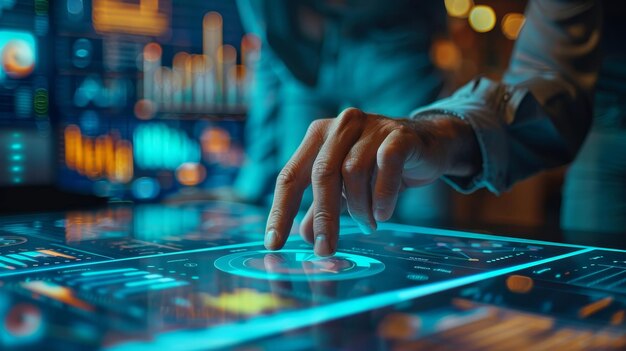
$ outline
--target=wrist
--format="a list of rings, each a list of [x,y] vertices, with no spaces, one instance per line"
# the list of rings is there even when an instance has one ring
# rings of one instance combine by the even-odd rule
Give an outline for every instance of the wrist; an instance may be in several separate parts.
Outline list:
[[[422,115],[418,116],[416,122],[421,125],[420,129],[427,132],[435,142],[431,144],[438,150],[433,151],[441,158],[442,175],[460,177],[471,177],[481,172],[482,166],[482,156],[476,135],[472,127],[469,122],[455,116],[440,114],[433,114],[431,115]]]

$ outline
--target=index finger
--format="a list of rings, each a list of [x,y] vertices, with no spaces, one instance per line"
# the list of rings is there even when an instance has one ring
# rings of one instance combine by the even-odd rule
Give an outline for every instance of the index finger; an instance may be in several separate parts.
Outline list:
[[[310,126],[302,142],[294,154],[281,171],[277,179],[272,206],[269,215],[266,227],[265,242],[265,247],[270,250],[277,250],[283,247],[289,235],[293,221],[299,209],[303,193],[310,183],[310,176],[314,161],[324,141],[324,131],[331,120],[315,120]]]
[[[358,109],[347,109],[334,121],[334,125],[321,148],[314,163],[311,175],[312,181],[314,201],[313,228],[315,237],[314,249],[316,254],[323,256],[333,255],[336,250],[339,228],[339,219],[342,195],[342,175],[341,170],[346,156],[361,135],[366,115]]]

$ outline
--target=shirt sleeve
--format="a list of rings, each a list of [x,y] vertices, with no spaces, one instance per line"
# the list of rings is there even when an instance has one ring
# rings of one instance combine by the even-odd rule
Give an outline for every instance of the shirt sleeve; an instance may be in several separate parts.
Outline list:
[[[444,177],[445,181],[461,192],[468,193],[483,187],[497,194],[510,188],[514,183],[542,170],[571,162],[584,140],[591,123],[592,113],[593,91],[600,63],[599,44],[601,33],[601,10],[600,1],[588,0],[534,0],[529,3],[526,12],[526,21],[514,49],[509,67],[502,81],[498,82],[485,78],[477,78],[458,90],[450,97],[418,109],[411,114],[414,119],[424,115],[446,114],[466,120],[473,128],[479,144],[483,162],[480,173],[471,177]]]

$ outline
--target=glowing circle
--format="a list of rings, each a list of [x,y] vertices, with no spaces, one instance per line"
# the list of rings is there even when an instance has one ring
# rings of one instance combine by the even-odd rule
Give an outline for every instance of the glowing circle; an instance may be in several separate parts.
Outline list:
[[[17,236],[0,236],[0,247],[5,247],[19,245],[27,242],[28,241],[26,238]]]
[[[88,66],[91,62],[93,49],[93,46],[90,40],[84,38],[80,38],[74,42],[72,50],[73,52],[72,63],[78,68],[84,68]]]
[[[9,77],[17,79],[27,77],[33,72],[35,64],[35,53],[33,49],[25,40],[15,39],[7,42],[2,51],[2,66]]]
[[[215,267],[220,270],[231,274],[251,278],[269,280],[314,281],[323,281],[356,279],[370,276],[380,273],[386,268],[382,262],[369,257],[344,253],[337,253],[331,257],[319,257],[309,250],[282,250],[278,252],[263,250],[258,251],[240,252],[221,257],[215,261]]]
[[[533,279],[529,277],[520,275],[510,275],[506,280],[506,285],[508,289],[512,292],[522,294],[528,293],[533,289],[534,283]]]
[[[34,305],[24,303],[20,303],[11,307],[5,318],[4,323],[5,330],[12,336],[22,338],[31,337],[40,332],[43,325],[43,319],[40,310]]]
[[[504,16],[501,25],[502,31],[506,38],[513,40],[517,39],[525,21],[524,15],[520,13],[509,13]]]
[[[456,69],[460,67],[462,61],[462,57],[460,49],[452,41],[448,40],[437,40],[433,45],[431,51],[431,56],[435,65],[440,68],[446,70],[452,70]]]
[[[452,17],[463,18],[467,17],[468,14],[474,5],[473,0],[445,0],[444,2],[448,14]]]
[[[471,27],[477,32],[483,33],[491,31],[494,27],[496,23],[496,15],[494,10],[489,6],[483,5],[479,5],[474,7],[471,11],[469,15],[469,22]]]
[[[176,171],[176,180],[183,185],[190,186],[194,186],[200,184],[204,180],[206,176],[206,172],[205,168],[201,164],[192,162],[187,162],[178,167]]]
[[[153,199],[159,194],[160,190],[160,184],[156,179],[148,177],[143,177],[135,180],[132,184],[132,192],[135,197],[139,199]]]
[[[161,59],[162,51],[162,47],[157,43],[152,42],[152,43],[147,44],[144,48],[144,59],[148,61],[156,61]]]
[[[134,110],[135,115],[138,119],[147,120],[151,119],[155,116],[156,112],[156,107],[152,101],[145,99],[140,99],[135,103]]]

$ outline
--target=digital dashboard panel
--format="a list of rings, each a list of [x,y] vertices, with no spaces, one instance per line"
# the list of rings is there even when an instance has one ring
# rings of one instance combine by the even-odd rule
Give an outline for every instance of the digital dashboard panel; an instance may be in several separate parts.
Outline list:
[[[0,186],[12,186],[55,183],[64,189],[106,197],[125,198],[150,201],[187,188],[215,188],[230,185],[243,160],[243,127],[248,91],[252,78],[251,68],[259,55],[259,39],[243,31],[235,1],[149,0],[0,0],[0,151]]]
[[[50,119],[50,93],[53,82],[49,73],[52,67],[46,58],[50,48],[51,29],[50,25],[49,4],[47,0],[27,1],[5,0],[0,2],[0,187],[51,183],[54,178],[54,153],[51,151],[54,145],[53,131]]]
[[[601,349],[619,349],[625,343],[625,252],[383,223],[376,234],[363,235],[353,221],[343,218],[338,254],[324,259],[313,254],[310,246],[294,234],[282,251],[266,251],[262,245],[266,210],[237,204],[219,202],[181,205],[145,205],[115,208],[94,212],[76,212],[5,218],[0,225],[0,320],[4,322],[0,345],[9,349],[36,349],[45,343],[47,349],[87,349],[136,350],[160,348],[185,350],[256,347],[298,349],[361,349],[358,345],[378,345],[378,349],[405,349],[415,345],[473,345],[477,348],[496,349],[501,333],[510,334],[507,342],[546,344],[597,345]],[[571,339],[576,334],[586,338]]]

